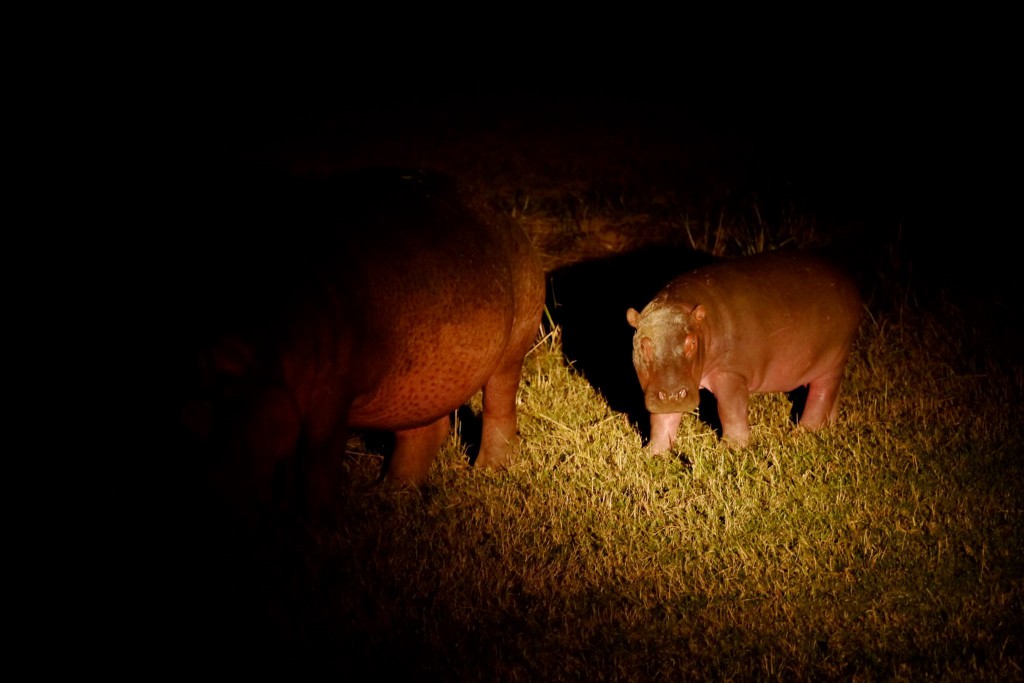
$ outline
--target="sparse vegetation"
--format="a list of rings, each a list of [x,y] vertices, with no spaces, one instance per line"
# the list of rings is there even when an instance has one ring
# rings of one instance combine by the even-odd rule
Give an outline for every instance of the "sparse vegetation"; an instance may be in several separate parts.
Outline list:
[[[239,645],[258,673],[281,669],[333,680],[572,681],[705,680],[1023,680],[1024,668],[1024,540],[1020,361],[971,343],[973,326],[954,300],[918,297],[895,234],[878,246],[867,310],[845,381],[839,424],[817,434],[792,430],[785,395],[758,395],[751,400],[752,445],[731,451],[698,419],[684,419],[675,453],[654,456],[646,452],[635,425],[615,411],[563,354],[560,328],[549,318],[525,364],[519,402],[523,448],[517,463],[501,473],[473,469],[457,424],[423,491],[386,493],[374,486],[382,456],[370,437],[349,443],[350,488],[342,495],[337,530],[312,530],[296,546],[294,534],[276,533],[256,551],[221,545],[210,556],[224,565],[222,581],[207,580],[223,621],[197,617],[203,627]],[[661,232],[642,234],[725,257],[788,245],[827,245],[834,236],[794,209],[765,216],[754,201],[689,218],[686,208],[653,191],[648,213]],[[628,197],[585,210],[576,198],[558,209],[521,191],[496,197],[529,228],[551,266],[635,246],[640,218]]]

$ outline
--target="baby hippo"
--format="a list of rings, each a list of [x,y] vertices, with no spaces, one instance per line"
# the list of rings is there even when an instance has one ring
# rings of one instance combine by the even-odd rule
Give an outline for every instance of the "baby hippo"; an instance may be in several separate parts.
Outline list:
[[[639,313],[631,307],[627,312],[628,323],[635,328],[632,357],[651,417],[651,451],[657,454],[672,448],[682,415],[698,407],[700,387],[710,390],[717,400],[723,438],[732,445],[743,446],[749,441],[748,396],[752,393],[787,392],[808,384],[809,391],[799,425],[813,431],[836,419],[842,377],[861,318],[862,302],[856,285],[844,272],[821,257],[796,250],[780,250],[716,263],[677,276]]]

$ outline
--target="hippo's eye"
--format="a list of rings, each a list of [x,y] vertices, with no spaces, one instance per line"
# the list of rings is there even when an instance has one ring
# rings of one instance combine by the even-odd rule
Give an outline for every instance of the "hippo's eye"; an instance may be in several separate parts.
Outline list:
[[[650,361],[654,354],[654,342],[648,337],[642,337],[640,340],[640,347],[642,356],[645,360]]]

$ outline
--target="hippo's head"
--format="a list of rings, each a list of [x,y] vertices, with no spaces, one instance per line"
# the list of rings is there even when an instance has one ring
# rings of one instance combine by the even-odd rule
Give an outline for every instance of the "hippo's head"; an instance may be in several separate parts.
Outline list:
[[[655,299],[639,313],[631,307],[627,312],[627,320],[636,330],[633,341],[633,361],[641,387],[644,391],[646,409],[652,413],[681,413],[693,411],[699,403],[699,391],[704,359],[704,342],[700,327],[705,315],[703,307],[698,305],[689,310]]]

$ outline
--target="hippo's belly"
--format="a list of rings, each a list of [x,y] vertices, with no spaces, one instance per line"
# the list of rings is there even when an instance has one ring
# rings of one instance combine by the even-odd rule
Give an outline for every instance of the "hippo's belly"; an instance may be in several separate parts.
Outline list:
[[[502,356],[510,335],[511,317],[504,314],[500,309],[481,311],[457,324],[445,323],[436,327],[426,326],[408,330],[404,334],[405,346],[392,365],[384,372],[371,393],[355,398],[349,415],[349,425],[355,428],[396,430],[427,424],[454,411],[470,399],[493,373]]]
[[[747,392],[754,393],[788,392],[822,378],[842,371],[848,357],[850,333],[847,325],[836,325],[834,329],[808,321],[803,321],[805,325],[794,329],[807,330],[802,334],[794,334],[782,339],[774,339],[771,344],[745,346],[734,354],[749,354],[737,368],[748,380]]]

